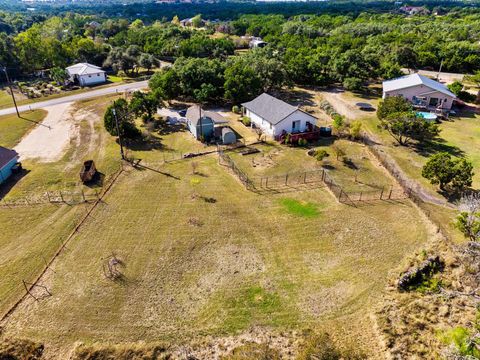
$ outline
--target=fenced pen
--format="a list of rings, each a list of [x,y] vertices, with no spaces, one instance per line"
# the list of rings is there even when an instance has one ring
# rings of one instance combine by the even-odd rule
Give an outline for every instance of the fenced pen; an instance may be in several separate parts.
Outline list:
[[[238,168],[234,162],[223,150],[219,150],[218,152],[219,158],[219,164],[227,167],[231,170],[247,189],[251,190],[255,190],[255,186],[248,176],[240,169]]]
[[[408,198],[408,194],[401,188],[392,186],[363,191],[355,191],[347,190],[336,182],[331,174],[324,168],[307,171],[286,173],[279,175],[256,177],[250,177],[242,170],[238,167],[230,156],[223,151],[219,151],[219,163],[229,168],[247,189],[261,193],[289,191],[297,189],[312,188],[327,186],[328,188],[340,202],[355,206],[356,203],[372,201],[402,200]]]

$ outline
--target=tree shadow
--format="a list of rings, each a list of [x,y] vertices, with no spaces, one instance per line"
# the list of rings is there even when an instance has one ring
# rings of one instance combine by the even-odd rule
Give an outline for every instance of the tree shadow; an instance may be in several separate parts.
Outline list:
[[[157,138],[153,136],[147,137],[140,137],[136,139],[130,139],[125,142],[125,147],[131,150],[136,151],[141,151],[162,150],[166,147],[161,143],[161,139]]]
[[[30,172],[30,170],[22,168],[16,173],[11,175],[7,180],[0,184],[0,200],[4,198],[14,187],[18,182]]]
[[[431,141],[423,143],[418,143],[411,146],[415,152],[422,156],[427,157],[436,153],[441,152],[445,152],[453,156],[458,157],[465,157],[465,152],[459,148],[455,146],[447,144],[445,140],[441,138],[439,138],[434,141]]]
[[[310,93],[304,90],[300,89],[290,89],[287,91],[282,91],[278,94],[282,99],[292,105],[297,106],[316,106],[317,104],[315,103],[314,96]]]
[[[161,126],[157,131],[158,134],[163,136],[168,135],[174,133],[180,132],[184,132],[187,130],[185,126],[182,124],[176,124],[174,125],[165,123],[161,125]]]

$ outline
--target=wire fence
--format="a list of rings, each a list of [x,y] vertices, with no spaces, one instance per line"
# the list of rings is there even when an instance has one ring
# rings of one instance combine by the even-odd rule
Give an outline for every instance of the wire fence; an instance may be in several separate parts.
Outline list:
[[[338,184],[328,170],[324,169],[318,169],[300,172],[292,172],[276,175],[250,178],[247,174],[236,165],[232,158],[222,151],[219,151],[219,163],[224,166],[228,167],[237,177],[247,189],[258,192],[281,191],[300,189],[307,187],[319,187],[326,186],[332,192],[339,202],[348,204],[354,206],[358,203],[363,202],[385,200],[400,200],[408,198],[408,194],[401,188],[395,187],[393,185],[388,188],[379,188],[376,190],[358,191],[348,190]]]
[[[32,206],[50,203],[53,204],[62,204],[75,205],[83,203],[91,203],[97,201],[100,195],[97,190],[89,191],[85,191],[81,190],[77,191],[65,190],[60,190],[56,191],[46,191],[42,193],[30,194],[26,196],[13,198],[8,200],[4,198],[0,200],[0,207],[13,207]]]

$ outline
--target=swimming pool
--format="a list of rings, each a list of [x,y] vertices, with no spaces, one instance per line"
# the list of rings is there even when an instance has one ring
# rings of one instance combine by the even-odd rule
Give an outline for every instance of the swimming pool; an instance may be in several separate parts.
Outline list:
[[[438,117],[437,115],[429,112],[416,112],[416,115],[423,118],[424,119],[428,121],[435,121]]]

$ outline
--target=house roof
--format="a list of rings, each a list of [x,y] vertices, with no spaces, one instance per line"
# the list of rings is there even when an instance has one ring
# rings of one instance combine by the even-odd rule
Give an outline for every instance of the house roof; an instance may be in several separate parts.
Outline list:
[[[273,125],[280,123],[284,119],[296,111],[303,111],[296,107],[291,105],[266,93],[263,93],[256,98],[249,102],[243,103],[242,106],[247,109],[264,119],[266,121]],[[307,114],[313,118],[314,118],[311,114]]]
[[[106,72],[99,67],[88,63],[78,63],[73,65],[66,68],[66,69],[70,75],[84,75],[93,74],[104,73]]]
[[[18,157],[18,153],[14,150],[8,149],[4,147],[0,146],[0,169],[1,169],[6,165],[13,159]]]
[[[456,98],[455,94],[448,90],[446,86],[436,81],[422,75],[417,73],[405,76],[391,80],[385,81],[383,83],[383,91],[386,92],[407,88],[420,85],[424,85],[434,90],[442,93],[446,95],[451,97]]]
[[[193,105],[187,109],[186,117],[193,125],[197,124],[200,117],[200,112],[201,108],[197,105]],[[228,121],[223,116],[216,112],[202,110],[201,113],[203,118],[207,117],[211,119],[214,123],[214,124],[218,124],[227,123]]]

